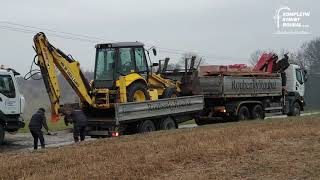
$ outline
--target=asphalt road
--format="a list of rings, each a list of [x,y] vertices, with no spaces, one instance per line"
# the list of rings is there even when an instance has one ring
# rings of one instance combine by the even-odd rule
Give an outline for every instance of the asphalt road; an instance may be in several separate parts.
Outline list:
[[[6,134],[4,145],[0,146],[0,153],[12,152],[31,151],[33,150],[33,139],[30,133],[24,133],[10,134]],[[55,135],[45,135],[46,147],[58,147],[73,144],[73,136],[70,130],[63,130],[65,131],[60,131],[53,134]],[[179,128],[194,128],[198,126],[195,124],[188,124],[186,125],[179,125]],[[303,116],[313,115],[316,114],[320,114],[320,112],[315,112],[317,113],[305,113],[301,115]],[[274,117],[267,117],[270,118],[285,118],[288,116],[276,116]],[[87,136],[86,141],[91,141],[95,139],[93,139],[88,137]]]

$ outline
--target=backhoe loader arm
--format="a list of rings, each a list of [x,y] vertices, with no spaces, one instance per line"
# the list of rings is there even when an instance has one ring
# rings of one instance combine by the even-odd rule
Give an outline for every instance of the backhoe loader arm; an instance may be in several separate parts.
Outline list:
[[[79,62],[71,58],[66,55],[61,51],[50,44],[47,39],[44,33],[40,32],[34,36],[34,40],[35,48],[38,58],[37,64],[40,68],[42,76],[51,104],[52,120],[57,120],[58,115],[60,112],[60,93],[61,93],[55,69],[56,66],[79,97],[82,103],[86,103],[92,106],[92,99],[89,94],[90,94],[90,86],[88,82],[81,71]]]

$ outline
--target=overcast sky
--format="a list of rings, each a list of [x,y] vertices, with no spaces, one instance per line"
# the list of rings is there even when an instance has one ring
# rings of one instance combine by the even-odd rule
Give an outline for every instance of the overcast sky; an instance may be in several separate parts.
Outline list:
[[[178,53],[190,51],[196,52],[205,57],[208,64],[224,64],[247,63],[251,53],[257,49],[283,49],[294,50],[300,47],[303,42],[320,36],[320,26],[319,22],[320,2],[315,0],[232,0],[119,0],[58,0],[50,1],[30,0],[26,1],[10,0],[1,0],[0,7],[0,64],[13,67],[22,73],[26,73],[35,54],[32,48],[34,34],[41,29],[47,34],[49,41],[61,50],[79,60],[83,69],[93,70],[95,50],[94,46],[96,42],[121,41],[141,41],[149,46],[154,45],[158,48],[158,57],[152,57],[153,61],[169,56],[176,60],[182,56]],[[297,11],[310,11],[311,15],[303,23],[310,25],[310,35],[276,35],[276,25],[273,17],[277,9],[285,5]],[[64,32],[82,35],[90,36],[89,41],[75,39],[73,35],[61,34]],[[16,23],[25,26],[16,26],[11,23]],[[40,29],[28,28],[26,26],[36,27]],[[50,29],[58,32],[47,31]]]

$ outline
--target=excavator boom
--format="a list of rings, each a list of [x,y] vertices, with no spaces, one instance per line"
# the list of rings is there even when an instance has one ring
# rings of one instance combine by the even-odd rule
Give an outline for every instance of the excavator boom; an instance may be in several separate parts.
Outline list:
[[[44,33],[40,32],[34,36],[34,40],[35,48],[38,58],[37,64],[40,68],[42,76],[51,104],[52,119],[53,121],[57,120],[58,115],[60,112],[60,93],[61,93],[56,73],[56,68],[60,69],[59,70],[70,85],[80,98],[81,102],[87,104],[92,105],[92,99],[90,96],[90,86],[88,82],[81,71],[79,62],[71,58],[58,49],[51,45],[47,39]]]

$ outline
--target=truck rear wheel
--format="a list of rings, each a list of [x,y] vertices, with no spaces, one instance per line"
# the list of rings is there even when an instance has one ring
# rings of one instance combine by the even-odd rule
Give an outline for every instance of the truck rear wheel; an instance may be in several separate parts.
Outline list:
[[[265,116],[264,113],[262,106],[259,104],[258,104],[254,106],[252,110],[251,115],[252,119],[264,119]]]
[[[151,132],[156,130],[155,124],[150,120],[145,120],[147,121],[142,122],[139,128],[139,133],[144,133]]]
[[[176,125],[174,121],[171,117],[170,117],[163,119],[160,124],[160,130],[165,130],[176,129]]]
[[[147,100],[150,100],[150,96],[147,90],[147,86],[144,84],[140,82],[137,82],[130,85],[127,92],[128,102],[143,102]]]
[[[0,145],[2,145],[4,140],[5,132],[4,128],[0,123]]]
[[[248,106],[244,106],[244,105],[240,107],[238,113],[237,119],[240,121],[247,120],[250,118],[250,113],[248,108],[246,107]]]

